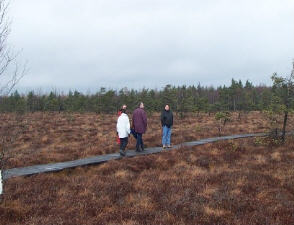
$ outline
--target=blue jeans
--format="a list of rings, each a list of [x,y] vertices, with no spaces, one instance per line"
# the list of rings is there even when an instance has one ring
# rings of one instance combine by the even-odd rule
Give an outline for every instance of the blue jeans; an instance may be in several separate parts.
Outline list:
[[[140,146],[142,149],[144,149],[143,141],[142,136],[142,134],[141,133],[137,133],[137,138],[136,149],[138,150]]]
[[[171,143],[171,139],[172,127],[168,128],[167,126],[163,126],[162,139],[162,145],[170,145]]]

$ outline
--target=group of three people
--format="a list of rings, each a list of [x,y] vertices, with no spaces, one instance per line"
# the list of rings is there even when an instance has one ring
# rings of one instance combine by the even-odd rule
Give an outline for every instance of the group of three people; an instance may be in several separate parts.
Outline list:
[[[144,145],[142,136],[146,132],[147,128],[147,117],[146,113],[144,109],[144,103],[140,101],[139,107],[134,110],[132,118],[132,127],[130,124],[129,118],[126,111],[127,107],[126,105],[123,105],[119,112],[119,116],[117,120],[117,132],[119,140],[120,148],[120,155],[125,157],[126,153],[125,150],[128,143],[128,139],[131,133],[136,139],[136,151],[139,152],[144,151]],[[171,132],[173,124],[173,114],[170,108],[167,104],[161,114],[162,138],[162,144],[163,148],[171,148]]]

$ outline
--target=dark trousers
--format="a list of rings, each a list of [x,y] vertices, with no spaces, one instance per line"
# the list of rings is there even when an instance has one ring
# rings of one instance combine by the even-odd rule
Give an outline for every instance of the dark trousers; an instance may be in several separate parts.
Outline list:
[[[141,133],[137,133],[137,137],[136,148],[138,151],[139,147],[143,148],[141,149],[144,150],[143,139],[142,138],[142,134]]]
[[[125,150],[128,143],[128,137],[124,138],[120,138],[120,150],[126,151]]]

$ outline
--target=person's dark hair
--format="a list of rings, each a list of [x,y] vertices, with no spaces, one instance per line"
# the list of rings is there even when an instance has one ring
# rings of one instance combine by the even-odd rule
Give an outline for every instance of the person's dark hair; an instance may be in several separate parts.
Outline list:
[[[120,109],[121,113],[126,113],[126,109]]]

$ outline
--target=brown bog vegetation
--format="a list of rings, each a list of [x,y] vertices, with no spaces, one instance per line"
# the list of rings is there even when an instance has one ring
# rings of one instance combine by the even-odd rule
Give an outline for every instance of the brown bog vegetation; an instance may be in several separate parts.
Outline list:
[[[116,123],[117,117],[114,115],[109,115],[90,113],[41,113],[38,112],[26,114],[21,116],[16,114],[0,114],[0,135],[7,135],[15,129],[21,129],[11,147],[10,152],[11,157],[6,164],[6,168],[20,167],[25,166],[71,160],[98,155],[118,152],[118,146],[116,143]],[[218,136],[218,132],[219,122],[215,120],[215,114],[210,114],[201,113],[197,114],[191,114],[182,119],[176,115],[172,138],[173,144],[178,144],[183,142]],[[268,123],[263,113],[259,112],[252,112],[245,114],[244,112],[239,119],[239,113],[233,113],[231,118],[222,131],[222,135],[239,134],[244,133],[263,132],[268,131],[269,127]],[[145,144],[149,147],[157,146],[161,146],[161,127],[159,118],[159,114],[154,113],[148,117],[148,129],[144,137]],[[135,149],[135,139],[131,138],[127,149]],[[293,119],[291,115],[288,129],[292,129]]]
[[[275,146],[265,138],[252,138],[232,141],[226,141],[190,148],[184,148],[147,156],[141,156],[113,161],[100,165],[66,170],[61,172],[9,179],[6,184],[6,193],[0,208],[0,224],[47,225],[65,224],[63,225],[88,224],[168,224],[192,224],[211,225],[216,224],[231,225],[249,225],[256,224],[294,225],[294,140],[290,137],[284,146]]]

